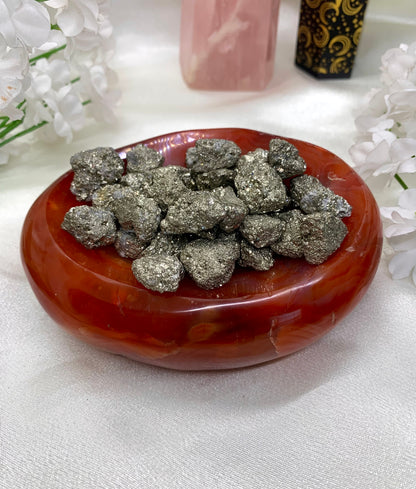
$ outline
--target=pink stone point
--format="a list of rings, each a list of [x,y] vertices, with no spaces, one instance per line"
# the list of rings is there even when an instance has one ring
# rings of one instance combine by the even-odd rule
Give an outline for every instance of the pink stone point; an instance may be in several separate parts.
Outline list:
[[[180,49],[180,61],[183,78],[189,87],[196,89],[221,90],[263,90],[272,77],[274,68],[278,13],[280,0],[182,0],[181,40]]]

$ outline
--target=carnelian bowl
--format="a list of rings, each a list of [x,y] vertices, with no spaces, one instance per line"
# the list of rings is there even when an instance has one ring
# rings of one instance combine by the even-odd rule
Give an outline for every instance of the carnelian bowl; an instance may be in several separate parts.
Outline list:
[[[382,243],[382,230],[378,207],[369,189],[358,175],[338,157],[324,149],[309,143],[285,138],[297,147],[307,164],[307,173],[316,176],[322,183],[347,199],[352,207],[352,216],[343,219],[349,231],[340,248],[325,262],[317,267],[300,259],[278,258],[270,271],[262,272],[238,267],[228,284],[213,290],[203,290],[186,277],[175,293],[159,293],[148,290],[137,282],[131,271],[131,261],[118,256],[112,246],[91,250],[86,249],[60,227],[65,214],[71,206],[80,205],[69,190],[73,174],[70,170],[48,187],[36,200],[29,211],[22,230],[21,251],[25,271],[35,294],[42,306],[55,321],[80,339],[102,349],[153,365],[180,370],[206,370],[244,367],[272,360],[300,350],[320,338],[351,311],[362,298],[374,277],[380,258]],[[165,164],[182,165],[188,148],[199,138],[221,138],[235,141],[244,153],[259,147],[267,149],[273,135],[245,129],[228,128],[174,132],[141,142],[165,155]],[[134,144],[118,150],[122,157]]]

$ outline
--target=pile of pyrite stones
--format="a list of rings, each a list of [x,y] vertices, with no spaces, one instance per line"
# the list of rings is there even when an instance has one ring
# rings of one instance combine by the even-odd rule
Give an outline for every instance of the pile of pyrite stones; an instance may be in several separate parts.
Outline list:
[[[264,271],[270,269],[279,257],[304,258],[310,264],[320,264],[338,249],[347,233],[347,229],[341,218],[351,215],[351,207],[345,199],[321,184],[317,178],[304,173],[307,166],[295,147],[283,139],[271,139],[268,151],[260,148],[243,155],[235,142],[219,139],[199,139],[195,145],[187,150],[185,167],[173,165],[163,166],[164,158],[159,152],[140,144],[127,153],[127,166],[113,148],[98,148],[81,152],[70,158],[74,174],[71,190],[78,200],[92,203],[71,208],[65,215],[62,228],[70,233],[87,248],[113,245],[122,257],[132,259],[132,271],[139,282],[149,289],[160,292],[175,292],[186,272],[202,289],[213,289],[221,286],[230,280],[236,265]],[[282,181],[289,178],[291,182],[287,185]]]

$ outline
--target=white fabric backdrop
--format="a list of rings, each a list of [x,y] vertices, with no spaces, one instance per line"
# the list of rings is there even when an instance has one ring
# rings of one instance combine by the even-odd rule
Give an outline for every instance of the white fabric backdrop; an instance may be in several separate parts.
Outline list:
[[[191,128],[235,126],[251,128],[321,144],[350,163],[348,152],[355,134],[354,115],[368,89],[378,84],[380,56],[386,49],[416,40],[416,2],[410,1],[370,0],[353,77],[349,80],[319,81],[293,67],[299,0],[281,0],[275,76],[266,91],[258,93],[197,92],[188,89],[181,78],[178,60],[180,0],[114,1],[113,18],[118,45],[114,65],[118,72],[123,96],[116,127],[98,125],[88,128],[69,145],[36,144],[21,158],[0,169],[0,336],[0,488],[5,489],[158,488],[329,489],[411,489],[416,487],[416,289],[407,281],[391,281],[385,255],[368,294],[350,315],[318,343],[283,360],[248,369],[208,373],[183,373],[151,367],[93,349],[66,334],[48,317],[37,302],[24,275],[19,256],[19,238],[24,217],[32,202],[54,179],[68,169],[69,156],[79,150],[105,144],[116,147],[170,131]],[[374,186],[376,197],[386,202],[384,193]],[[395,201],[394,187],[389,198]]]

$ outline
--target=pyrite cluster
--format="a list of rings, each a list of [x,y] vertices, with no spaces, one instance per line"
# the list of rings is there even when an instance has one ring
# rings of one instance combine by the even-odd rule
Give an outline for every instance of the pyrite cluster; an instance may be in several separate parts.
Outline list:
[[[321,184],[315,177],[305,174],[306,164],[293,145],[282,139],[271,139],[268,150],[259,148],[244,155],[234,142],[220,139],[200,139],[186,152],[186,167],[171,165],[163,167],[164,157],[149,147],[138,145],[127,153],[127,165],[112,148],[98,148],[78,153],[70,159],[74,174],[71,190],[78,200],[91,203],[70,208],[61,226],[88,249],[113,244],[122,257],[132,259],[132,271],[139,282],[149,289],[160,292],[175,292],[186,273],[203,289],[218,288],[230,280],[236,265],[264,271],[270,269],[279,257],[305,258],[310,264],[320,264],[338,249],[347,233],[347,229],[341,218],[351,215],[351,208],[346,200]]]

